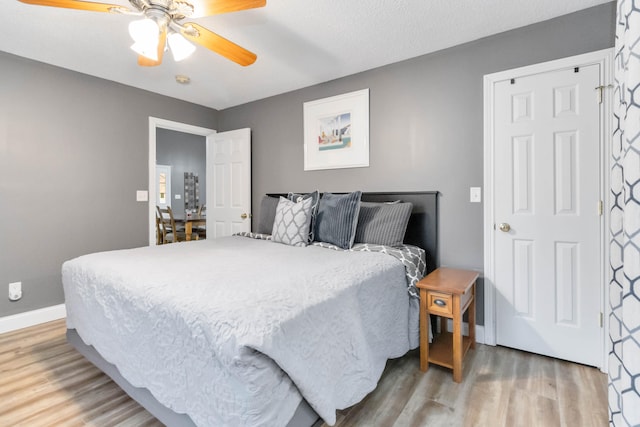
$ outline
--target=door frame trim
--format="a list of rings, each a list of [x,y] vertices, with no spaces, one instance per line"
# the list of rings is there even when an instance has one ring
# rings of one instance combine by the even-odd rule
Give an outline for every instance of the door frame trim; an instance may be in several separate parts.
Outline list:
[[[149,245],[153,247],[156,243],[156,231],[155,224],[156,208],[155,210],[156,202],[155,168],[156,162],[156,131],[158,128],[172,130],[206,137],[206,156],[208,157],[210,153],[209,148],[211,142],[212,136],[216,134],[216,130],[169,120],[149,116],[149,143],[148,172],[148,213]]]
[[[602,71],[601,85],[613,84],[613,68],[614,48],[610,48],[588,53],[532,65],[485,75],[483,79],[484,105],[484,189],[485,196],[483,229],[484,233],[484,284],[485,344],[496,345],[496,290],[494,285],[495,273],[495,237],[494,226],[495,222],[494,201],[494,140],[495,130],[493,125],[494,115],[493,109],[495,84],[508,79],[528,76],[556,70],[598,64]],[[609,251],[608,239],[610,202],[609,195],[610,152],[612,117],[611,111],[613,90],[605,90],[600,115],[602,126],[600,138],[600,196],[604,206],[600,232],[601,288],[600,309],[603,314],[602,338],[600,371],[607,372],[609,347],[608,333],[609,329],[609,300],[607,291],[610,275],[608,267]]]

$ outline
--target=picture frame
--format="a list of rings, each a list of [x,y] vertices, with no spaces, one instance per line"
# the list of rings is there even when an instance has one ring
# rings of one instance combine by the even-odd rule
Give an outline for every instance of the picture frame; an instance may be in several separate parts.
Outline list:
[[[308,102],[303,103],[304,133],[304,171],[331,169],[369,167],[369,88],[361,90]]]

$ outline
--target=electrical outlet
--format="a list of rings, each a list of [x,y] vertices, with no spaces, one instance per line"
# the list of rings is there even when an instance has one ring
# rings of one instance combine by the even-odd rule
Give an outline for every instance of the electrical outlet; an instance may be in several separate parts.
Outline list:
[[[14,282],[9,284],[9,300],[14,301],[21,299],[22,295],[22,283],[20,282]]]

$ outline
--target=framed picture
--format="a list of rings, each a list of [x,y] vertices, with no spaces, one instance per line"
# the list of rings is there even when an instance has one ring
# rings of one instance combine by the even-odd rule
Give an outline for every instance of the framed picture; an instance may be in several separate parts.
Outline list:
[[[314,170],[365,167],[369,167],[369,89],[362,90],[309,102],[305,102],[303,107],[304,117],[304,171]]]

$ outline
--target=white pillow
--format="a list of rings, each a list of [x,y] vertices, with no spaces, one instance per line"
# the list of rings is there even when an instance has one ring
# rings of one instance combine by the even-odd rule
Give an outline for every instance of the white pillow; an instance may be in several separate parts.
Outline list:
[[[307,246],[309,243],[309,234],[312,212],[312,205],[313,201],[310,197],[297,202],[291,201],[284,197],[280,197],[277,207],[272,232],[272,241],[294,246]]]

